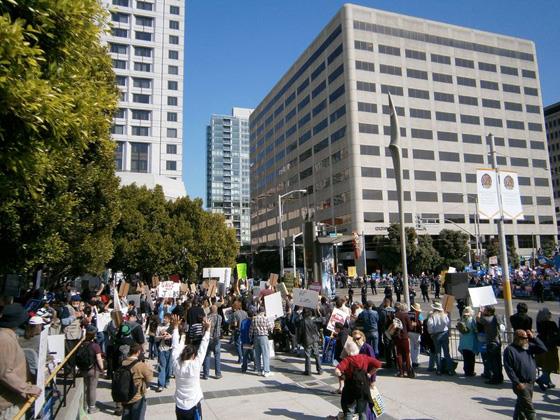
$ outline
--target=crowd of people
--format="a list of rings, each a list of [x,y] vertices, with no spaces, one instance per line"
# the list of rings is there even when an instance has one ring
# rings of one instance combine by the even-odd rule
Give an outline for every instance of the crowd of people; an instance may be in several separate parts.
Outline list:
[[[69,284],[49,292],[39,289],[30,291],[19,299],[21,303],[4,305],[0,319],[0,350],[12,356],[0,358],[0,419],[12,417],[26,398],[40,391],[29,383],[37,372],[38,336],[47,327],[50,334],[64,334],[67,352],[79,346],[64,368],[78,371],[84,380],[88,413],[96,413],[98,379],[101,375],[111,379],[115,413],[125,419],[143,419],[146,412],[146,394],[151,389],[157,393],[174,384],[177,419],[194,419],[201,415],[202,390],[200,380],[209,380],[212,367],[216,381],[222,378],[221,354],[224,342],[236,356],[241,374],[251,371],[266,378],[274,374],[270,361],[271,351],[298,353],[304,357],[302,375],[322,374],[324,364],[335,364],[341,398],[342,418],[375,418],[377,410],[375,396],[376,371],[381,368],[393,369],[396,377],[414,378],[420,365],[419,354],[428,355],[427,371],[437,375],[455,375],[458,363],[451,358],[450,340],[453,333],[459,335],[458,349],[462,356],[464,376],[475,376],[475,357],[480,354],[484,368],[483,375],[489,385],[502,384],[504,367],[518,397],[516,413],[535,414],[531,402],[532,384],[536,383],[543,391],[554,387],[549,374],[559,372],[558,360],[559,330],[548,308],[541,308],[534,327],[525,303],[520,303],[510,321],[516,333],[514,343],[504,350],[504,324],[490,305],[477,311],[468,306],[460,307],[460,318],[454,326],[439,299],[439,276],[419,277],[412,280],[410,308],[403,301],[401,279],[397,276],[384,288],[382,304],[377,307],[368,297],[367,286],[377,295],[375,282],[360,282],[362,302],[354,302],[351,282],[346,295],[333,298],[321,297],[314,308],[296,306],[290,292],[282,293],[283,316],[273,320],[266,315],[265,296],[277,292],[271,284],[258,291],[250,288],[232,289],[220,297],[201,285],[190,286],[187,292],[174,298],[157,297],[157,289],[135,284],[139,299],[118,296],[116,287],[104,283],[96,290],[79,290]],[[422,301],[430,303],[430,311],[424,312],[420,304],[414,300],[414,285],[422,290]],[[329,329],[330,316],[336,308],[345,314],[344,322],[337,322]],[[157,365],[157,372],[154,376],[151,359]],[[543,373],[536,378],[536,365]],[[110,322],[102,323],[100,319],[110,317]]]

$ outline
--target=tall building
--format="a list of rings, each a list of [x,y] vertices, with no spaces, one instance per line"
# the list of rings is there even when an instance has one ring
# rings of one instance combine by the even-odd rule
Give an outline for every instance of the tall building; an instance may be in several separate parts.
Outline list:
[[[545,124],[547,136],[550,170],[551,174],[557,224],[560,219],[560,102],[551,105],[544,108]],[[558,239],[560,239],[560,226],[557,227]]]
[[[234,107],[231,115],[212,115],[210,123],[207,127],[207,206],[210,211],[224,214],[227,224],[235,228],[237,239],[242,247],[250,244],[250,202],[249,161],[249,117],[254,110]]]
[[[103,39],[108,45],[120,93],[119,109],[112,128],[113,139],[118,143],[115,158],[117,173],[123,184],[134,183],[150,187],[161,184],[168,199],[186,195],[182,177],[182,135],[184,23],[185,9],[183,0],[154,0],[148,1],[126,0],[101,0],[110,12],[110,31]]]
[[[333,18],[256,108],[250,118],[251,142],[252,246],[256,247],[278,243],[278,196],[293,190],[306,189],[307,195],[294,194],[283,203],[284,237],[300,233],[303,218],[308,212],[315,221],[325,223],[339,233],[364,232],[368,243],[373,236],[386,234],[388,225],[399,221],[393,165],[388,148],[390,125],[387,92],[391,93],[399,118],[403,150],[405,221],[411,225],[418,217],[430,221],[424,233],[436,235],[444,228],[466,230],[474,235],[476,180],[476,168],[489,167],[487,136],[491,132],[495,137],[498,164],[518,172],[525,220],[505,223],[506,241],[515,245],[520,255],[527,256],[544,240],[551,238],[556,219],[553,204],[538,69],[534,44],[530,41],[347,4]],[[497,225],[482,219],[480,229],[483,241],[497,236]]]

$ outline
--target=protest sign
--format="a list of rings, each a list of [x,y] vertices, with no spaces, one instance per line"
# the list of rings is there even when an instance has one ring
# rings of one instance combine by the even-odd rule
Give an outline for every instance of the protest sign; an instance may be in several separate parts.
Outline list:
[[[131,302],[130,301],[134,302],[134,307],[135,309],[139,309],[140,305],[140,294],[134,294],[136,295],[131,295],[127,296],[127,302]]]
[[[47,328],[41,332],[40,336],[38,356],[37,361],[37,365],[36,386],[42,391],[35,401],[35,413],[40,413],[43,406],[45,402],[45,369],[47,356],[48,340],[48,333],[49,329]]]
[[[209,280],[208,285],[209,285],[208,290],[208,296],[211,297],[215,297],[217,292],[217,281],[215,280]]]
[[[185,283],[181,284],[180,285],[180,293],[181,295],[186,294],[189,292],[189,285]]]
[[[327,329],[330,331],[334,331],[334,327],[337,322],[344,324],[348,316],[346,312],[340,309],[336,308],[334,308],[330,318],[327,325]]]
[[[356,267],[354,266],[349,266],[348,269],[348,277],[352,277],[350,278],[356,277]]]
[[[270,285],[271,286],[276,286],[278,282],[278,274],[272,273],[271,272],[269,278],[268,282]]]
[[[113,290],[113,308],[115,311],[124,312],[122,307],[121,304],[120,299],[118,295],[116,287]]]
[[[192,293],[196,293],[196,285],[193,283],[191,283],[189,284],[190,290]]]
[[[294,305],[315,309],[318,303],[319,293],[315,291],[303,289],[295,288],[292,291],[293,295],[293,299]]]
[[[160,282],[157,291],[158,297],[165,298],[174,298],[179,297],[180,291],[180,284],[172,281]]]
[[[259,289],[262,290],[266,289],[266,287],[268,283],[265,281],[260,281],[259,285]]]
[[[127,297],[130,285],[130,284],[123,280],[120,285],[118,295],[121,297]]]
[[[247,264],[245,263],[239,263],[236,265],[237,273],[237,278],[240,279],[246,279],[247,277]]]
[[[283,309],[281,293],[277,292],[272,294],[271,294],[264,297],[264,301],[266,312],[266,317],[274,319],[284,316],[284,311]]]
[[[288,291],[285,284],[283,283],[279,283],[277,286],[277,290],[280,292],[282,297],[287,297],[288,293]]]
[[[315,291],[319,293],[321,292],[322,288],[320,283],[311,283],[308,288],[311,290]]]
[[[225,321],[229,321],[232,315],[233,311],[231,307],[226,307],[228,308],[223,308],[222,313],[223,313],[223,317]]]
[[[483,306],[493,305],[497,303],[494,292],[492,286],[487,286],[483,287],[470,288],[468,289],[473,307],[477,308]]]
[[[49,354],[53,355],[54,362],[58,365],[64,360],[65,356],[65,334],[58,334],[56,335],[48,335],[47,340],[48,344],[48,348]]]
[[[98,313],[97,316],[97,328],[100,332],[104,331],[106,327],[111,321],[111,317],[110,313],[106,312],[102,312],[104,313]]]
[[[453,295],[444,295],[442,300],[442,304],[444,311],[448,313],[452,312],[455,299]]]

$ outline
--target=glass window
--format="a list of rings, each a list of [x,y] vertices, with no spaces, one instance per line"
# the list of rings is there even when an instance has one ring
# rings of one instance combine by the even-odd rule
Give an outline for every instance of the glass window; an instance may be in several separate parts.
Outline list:
[[[372,72],[374,72],[374,64],[375,63],[357,60],[356,59],[355,64],[357,70],[362,70]]]
[[[454,96],[455,95],[446,93],[440,92],[434,92],[434,99],[437,101],[454,103]]]
[[[171,20],[169,22],[169,28],[175,30],[179,30],[179,21]]]
[[[457,133],[453,132],[439,131],[437,133],[437,138],[439,141],[443,141],[458,142],[458,137]]]
[[[176,171],[177,169],[177,161],[173,161],[167,160],[166,163],[166,170],[171,171]]]
[[[354,40],[355,48],[356,49],[368,51],[373,51],[373,43],[364,41]]]
[[[134,93],[133,96],[133,102],[140,103],[150,104],[150,95],[144,94],[138,94]]]
[[[176,81],[168,81],[168,90],[178,90],[178,82]]]
[[[400,56],[400,48],[391,46],[382,45],[380,44],[378,48],[379,53],[384,54],[398,56]]]
[[[497,72],[497,66],[494,64],[482,62],[479,62],[478,64],[479,70],[491,72]]]
[[[381,89],[382,93],[391,93],[391,95],[400,96],[404,96],[403,89],[401,86],[381,85]]]
[[[384,213],[382,212],[364,212],[363,214],[365,223],[384,223]]]
[[[442,112],[436,112],[436,120],[443,121],[455,122],[456,120],[456,116],[454,113]]]
[[[534,96],[538,96],[538,89],[534,88],[526,87],[524,87],[524,93],[527,95]]]
[[[179,57],[179,52],[175,50],[169,50],[168,53],[168,58],[170,59],[177,60]]]
[[[430,160],[434,160],[434,151],[431,150],[413,149],[413,158],[416,159]]]
[[[503,125],[503,123],[501,119],[496,118],[484,117],[484,125],[488,127],[502,127]]]
[[[177,122],[178,116],[177,112],[167,112],[167,121],[172,122]]]
[[[149,136],[150,134],[150,129],[149,127],[137,126],[132,126],[131,128],[132,130],[131,131],[133,136]]]
[[[357,90],[365,91],[370,92],[375,92],[376,90],[375,83],[366,82],[362,81],[357,81]]]
[[[129,5],[129,0],[112,0],[112,4],[117,6],[128,7]]]
[[[180,7],[178,6],[170,6],[170,14],[177,15],[181,14],[180,13]]]
[[[522,72],[522,76],[526,78],[536,79],[536,75],[535,71],[523,69]]]
[[[150,120],[151,118],[151,111],[143,110],[138,110],[132,109],[132,119],[139,120]]]
[[[524,130],[525,129],[525,125],[523,121],[510,120],[506,120],[506,124],[507,128],[512,129]]]
[[[501,104],[499,100],[485,99],[484,97],[482,100],[482,106],[488,108],[501,109]]]
[[[407,59],[408,58],[410,58],[419,60],[426,61],[426,54],[425,52],[407,49],[405,51]]]
[[[432,77],[433,81],[437,82],[446,83],[452,84],[453,82],[452,76],[447,74],[439,73],[434,73],[436,72],[432,73]]]
[[[408,91],[408,96],[411,97],[430,100],[429,91],[425,90],[409,88]]]
[[[137,1],[137,9],[151,11],[153,10],[153,3],[148,2],[144,1]]]
[[[431,130],[417,129],[412,128],[411,130],[411,134],[412,138],[427,139],[433,139],[433,134]]]
[[[126,116],[126,109],[120,108],[118,108],[115,114],[115,118],[125,118]]]
[[[500,68],[502,74],[517,76],[518,76],[518,69],[514,67],[505,66],[501,65]]]
[[[130,143],[131,153],[131,172],[140,172],[144,173],[148,172],[149,145],[144,143]]]
[[[523,110],[522,106],[520,103],[510,102],[506,102],[508,101],[504,102],[504,107],[506,110],[522,112]]]
[[[477,116],[469,115],[465,115],[461,114],[460,117],[461,123],[477,125],[480,125],[480,118]]]
[[[402,76],[402,70],[400,67],[382,64],[380,66],[380,73],[392,75],[395,75]]]
[[[504,92],[515,93],[520,93],[520,87],[516,85],[506,84],[505,83],[501,85]]]
[[[126,86],[127,78],[126,76],[116,75],[116,84],[119,86]]]
[[[142,78],[133,78],[133,86],[139,88],[151,88],[152,79]]]
[[[177,106],[178,104],[178,98],[173,96],[169,96],[168,98],[167,96],[167,105],[172,106]]]
[[[462,104],[476,106],[478,106],[478,98],[469,96],[459,95],[459,103]]]
[[[450,65],[451,64],[451,60],[449,56],[442,55],[438,54],[431,54],[431,61],[437,63],[446,64]]]
[[[179,36],[175,35],[169,35],[169,43],[171,44],[178,45],[179,43]]]
[[[462,140],[464,143],[475,144],[482,144],[482,139],[480,135],[467,134],[463,134],[462,136]]]
[[[139,26],[152,27],[154,19],[152,17],[142,16],[135,16],[136,24],[137,25]]]
[[[138,71],[147,72],[151,72],[151,64],[149,63],[134,62],[134,70]]]
[[[145,41],[151,41],[152,39],[152,33],[148,32],[140,31],[135,31],[135,39]]]
[[[111,129],[111,133],[114,134],[121,135],[125,134],[125,126],[123,125],[112,125]]]
[[[167,128],[166,133],[166,137],[171,138],[177,138],[178,131],[177,128]]]
[[[119,28],[111,28],[111,34],[116,37],[119,37],[128,38],[128,31],[127,29]]]
[[[126,143],[118,141],[116,145],[115,154],[115,169],[118,171],[122,171],[124,166],[123,164],[124,162],[124,144]]]
[[[124,23],[128,23],[130,15],[125,13],[116,12],[112,12],[111,15],[111,19],[113,22]]]
[[[135,51],[134,54],[135,56],[146,57],[152,57],[152,53],[153,49],[152,48],[144,47],[136,47],[135,45],[134,50]]]
[[[168,74],[177,75],[178,75],[179,69],[178,71],[178,66],[174,65],[168,65]]]
[[[127,54],[128,50],[128,49],[127,45],[112,43],[110,43],[110,52],[112,53],[123,54]]]
[[[430,119],[431,117],[431,111],[422,109],[410,108],[410,117],[424,119]]]
[[[169,154],[177,154],[177,145],[175,144],[167,144],[166,147],[166,153]]]
[[[476,87],[476,80],[471,78],[457,76],[457,84],[459,85],[472,87]]]
[[[438,200],[438,194],[435,192],[427,192],[417,191],[416,194],[416,201],[425,202],[437,202]]]
[[[459,58],[455,58],[455,65],[458,66],[468,68],[473,68],[474,70],[474,61],[472,60]]]
[[[407,68],[407,77],[425,80],[428,80],[428,73],[425,71],[415,69],[411,69]]]

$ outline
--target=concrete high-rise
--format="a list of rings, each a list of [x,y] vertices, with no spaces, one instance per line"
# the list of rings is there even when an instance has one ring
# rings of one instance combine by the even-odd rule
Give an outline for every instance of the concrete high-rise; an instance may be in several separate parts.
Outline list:
[[[549,161],[552,183],[553,193],[557,223],[560,217],[560,102],[547,106],[544,110],[545,123],[547,135],[549,157]],[[557,227],[558,239],[560,239],[560,226]]]
[[[117,173],[123,184],[134,183],[150,187],[161,184],[167,198],[185,196],[185,189],[182,179],[182,138],[184,25],[185,5],[183,0],[152,0],[148,1],[126,0],[101,0],[110,12],[110,32],[102,38],[107,44],[112,60],[120,95],[119,109],[114,121],[112,133],[117,145],[115,160]]]
[[[299,234],[304,215],[309,212],[315,221],[326,223],[341,233],[364,232],[369,243],[372,236],[385,234],[388,224],[398,222],[396,189],[393,166],[389,151],[389,113],[387,92],[391,93],[399,118],[402,134],[406,223],[413,224],[417,216],[431,221],[424,233],[437,235],[442,228],[455,229],[459,227],[474,233],[476,181],[476,168],[489,167],[487,134],[494,134],[499,166],[518,171],[525,220],[505,223],[506,240],[516,246],[520,255],[530,255],[534,242],[537,247],[555,233],[556,218],[553,203],[535,44],[530,41],[353,5],[344,5],[250,115],[251,143],[252,244],[254,248],[278,243],[278,196],[292,190],[307,189],[306,196],[295,195],[284,203],[284,236]],[[480,228],[485,240],[497,235],[496,225],[483,220]]]
[[[207,127],[207,206],[210,211],[224,214],[227,223],[235,229],[237,239],[241,246],[250,245],[250,211],[249,118],[253,109],[237,108],[233,107],[232,115],[212,115],[210,123]]]

